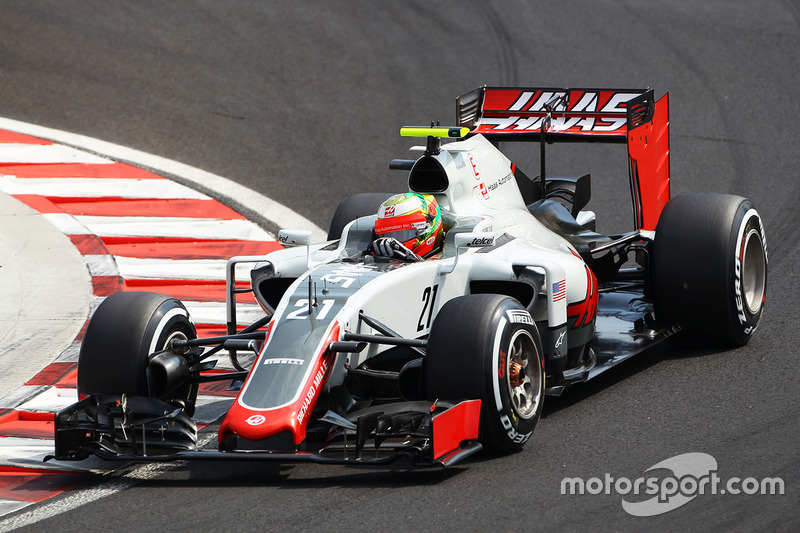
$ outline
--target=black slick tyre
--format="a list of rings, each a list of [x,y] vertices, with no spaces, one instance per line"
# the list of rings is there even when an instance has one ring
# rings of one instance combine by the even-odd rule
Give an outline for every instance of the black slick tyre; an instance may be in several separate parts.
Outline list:
[[[427,399],[455,401],[466,399],[481,399],[480,440],[486,450],[495,453],[512,453],[520,450],[531,435],[541,415],[544,395],[544,375],[542,361],[542,346],[539,333],[529,313],[519,302],[507,296],[486,294],[459,297],[447,302],[437,314],[429,336],[423,371],[423,388]]]
[[[327,240],[334,240],[339,239],[345,226],[350,222],[364,216],[377,214],[379,206],[386,200],[394,194],[390,193],[362,193],[347,197],[341,201],[331,220]]]
[[[159,294],[140,292],[122,292],[111,295],[100,304],[88,324],[80,350],[78,366],[78,395],[107,394],[149,397],[151,393],[148,372],[149,355],[164,349],[172,339],[193,339],[197,337],[195,328],[184,305],[177,299]],[[177,399],[191,403],[188,410],[192,410],[197,391],[196,385],[183,387],[174,392],[168,400]]]
[[[768,260],[765,234],[761,218],[750,200],[737,196],[718,194],[694,194],[672,198],[665,207],[658,222],[653,250],[651,288],[656,319],[682,324],[687,328],[683,338],[703,344],[738,346],[746,345],[755,331],[763,314],[766,293]]]

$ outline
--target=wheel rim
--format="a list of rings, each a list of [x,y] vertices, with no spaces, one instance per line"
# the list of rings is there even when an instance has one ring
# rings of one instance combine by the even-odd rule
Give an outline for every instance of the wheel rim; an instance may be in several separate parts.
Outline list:
[[[755,315],[760,311],[763,301],[765,291],[766,279],[766,261],[762,241],[759,232],[754,229],[747,234],[745,239],[744,248],[742,256],[742,284],[743,298],[746,306],[750,313]]]
[[[179,330],[175,330],[169,334],[163,345],[158,348],[159,351],[169,348],[172,342],[178,340],[185,341],[189,339],[185,332]],[[183,350],[184,354],[189,349],[187,348]]]
[[[534,416],[541,400],[542,374],[536,345],[532,337],[527,331],[520,329],[513,336],[509,344],[506,373],[506,382],[514,411],[522,418],[528,419]]]

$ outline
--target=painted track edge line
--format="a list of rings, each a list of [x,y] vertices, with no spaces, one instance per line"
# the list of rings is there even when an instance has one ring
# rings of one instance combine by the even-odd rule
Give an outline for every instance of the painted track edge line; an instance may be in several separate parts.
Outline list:
[[[180,162],[172,161],[163,157],[86,136],[63,131],[2,117],[0,117],[0,128],[57,142],[151,170],[170,178],[174,177],[177,182],[198,187],[200,191],[221,201],[237,210],[242,209],[247,217],[254,219],[264,225],[266,230],[276,235],[280,227],[303,229],[311,229],[314,240],[321,242],[326,240],[327,232],[300,214],[256,191],[223,177]]]
[[[31,525],[72,510],[129,488],[176,468],[180,462],[171,463],[158,463],[130,464],[122,468],[118,475],[107,474],[98,479],[98,482],[88,489],[67,491],[45,501],[40,502],[29,510],[27,505],[0,518],[0,531],[7,531]],[[198,448],[203,448],[215,438],[216,434],[208,434],[198,439]]]

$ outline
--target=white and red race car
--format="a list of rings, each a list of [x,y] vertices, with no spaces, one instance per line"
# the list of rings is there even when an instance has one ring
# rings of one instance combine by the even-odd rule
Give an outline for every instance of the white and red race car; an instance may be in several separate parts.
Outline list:
[[[332,219],[328,243],[311,244],[308,231],[285,230],[278,237],[288,247],[261,257],[233,257],[228,264],[228,336],[199,340],[187,310],[177,299],[157,294],[122,292],[105,299],[90,320],[81,349],[78,371],[79,402],[56,415],[55,459],[80,460],[92,455],[120,460],[230,459],[372,464],[390,464],[402,459],[415,466],[450,465],[483,448],[503,453],[519,450],[532,434],[546,397],[591,377],[673,335],[731,345],[746,345],[761,320],[766,292],[767,252],[762,220],[749,199],[710,193],[670,198],[668,96],[656,100],[652,90],[481,88],[458,98],[457,127],[404,128],[401,133],[426,139],[415,160],[394,160],[391,167],[408,171],[407,191],[434,195],[442,211],[447,232],[442,251],[436,258],[410,263],[364,253],[373,239],[377,207],[390,195],[370,193],[344,199]],[[544,166],[547,142],[615,142],[627,146],[634,218],[633,230],[609,236],[595,232],[595,213],[584,209],[590,198],[589,176],[548,177]],[[191,418],[199,382],[230,380],[240,391],[221,423],[216,449],[197,449],[197,429]],[[264,318],[242,329],[236,322],[235,268],[243,264],[251,265],[251,289],[264,311]],[[527,141],[540,151],[541,175],[530,179],[497,148],[503,141]],[[216,357],[226,349],[238,372],[213,372]]]

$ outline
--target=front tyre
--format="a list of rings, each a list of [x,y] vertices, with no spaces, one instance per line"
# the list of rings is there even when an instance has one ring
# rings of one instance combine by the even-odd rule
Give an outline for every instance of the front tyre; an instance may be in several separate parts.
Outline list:
[[[151,377],[148,368],[151,354],[166,349],[174,339],[188,340],[197,337],[195,328],[184,305],[177,299],[159,294],[140,292],[120,292],[112,295],[105,299],[97,309],[88,324],[80,350],[78,366],[78,395],[105,394],[152,397],[159,396],[151,393]],[[197,392],[197,385],[185,385],[171,392],[166,401],[178,400],[186,405],[187,412],[191,417]]]
[[[480,441],[489,452],[510,453],[519,451],[530,437],[541,415],[544,395],[544,379],[541,338],[529,312],[514,299],[503,295],[480,294],[455,298],[444,305],[438,313],[430,332],[424,364],[423,383],[426,398],[430,400],[481,399]]]
[[[766,293],[768,260],[765,234],[761,218],[751,201],[737,196],[718,194],[695,194],[672,198],[664,208],[657,226],[653,252],[652,271],[652,293],[656,318],[684,324],[692,337],[716,344],[739,346],[747,344],[755,331],[763,314]]]

